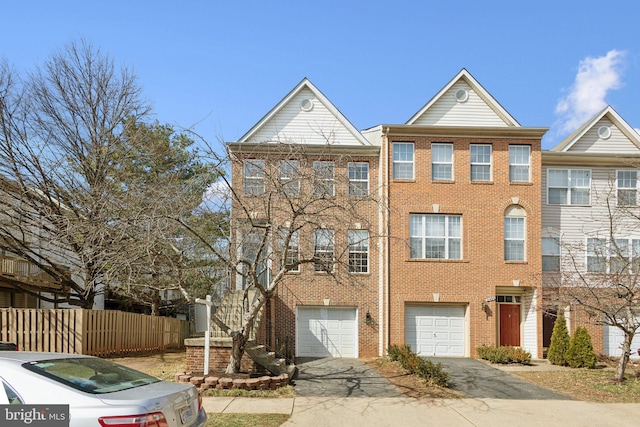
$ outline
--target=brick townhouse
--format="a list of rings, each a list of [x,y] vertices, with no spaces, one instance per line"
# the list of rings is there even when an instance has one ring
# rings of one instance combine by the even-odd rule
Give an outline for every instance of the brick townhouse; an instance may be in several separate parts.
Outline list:
[[[546,200],[548,164],[566,167],[599,163],[612,168],[612,157],[605,154],[612,149],[636,153],[640,145],[637,134],[614,112],[608,109],[549,152],[542,152],[541,139],[548,128],[521,126],[464,68],[404,124],[383,124],[359,132],[313,84],[305,78],[237,142],[228,144],[231,154],[243,161],[234,163],[233,184],[237,190],[254,181],[250,165],[274,165],[286,158],[290,147],[298,146],[296,161],[302,171],[330,165],[335,183],[333,201],[352,203],[351,185],[364,185],[374,202],[361,204],[354,211],[362,220],[334,218],[303,230],[297,252],[318,252],[318,228],[330,246],[329,257],[338,257],[340,253],[365,259],[366,267],[347,272],[357,278],[358,286],[346,286],[308,263],[289,273],[267,308],[266,340],[274,347],[288,347],[295,356],[367,357],[384,354],[389,344],[409,344],[418,354],[441,356],[476,356],[476,347],[485,344],[522,346],[535,357],[543,357],[543,276],[543,259],[549,262],[550,238],[562,234],[572,206],[561,206],[563,218]],[[607,124],[618,144],[593,144],[593,133]],[[595,331],[597,351],[612,354],[605,342],[614,331]],[[366,244],[353,246],[351,235],[359,235]]]

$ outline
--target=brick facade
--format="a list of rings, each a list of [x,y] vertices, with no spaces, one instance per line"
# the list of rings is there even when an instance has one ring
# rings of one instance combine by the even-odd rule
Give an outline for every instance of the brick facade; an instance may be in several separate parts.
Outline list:
[[[390,243],[389,260],[389,344],[405,344],[405,308],[407,304],[452,304],[465,306],[465,327],[467,336],[465,354],[473,356],[477,347],[483,344],[499,344],[499,314],[498,303],[485,301],[514,287],[515,282],[525,293],[540,288],[540,217],[541,213],[540,190],[540,138],[497,137],[491,138],[474,137],[472,131],[461,130],[455,133],[469,133],[468,137],[439,135],[431,136],[389,136],[388,155],[391,160],[393,142],[413,142],[415,149],[415,179],[410,181],[393,180],[391,164],[389,168]],[[409,214],[431,214],[432,213],[462,215],[462,260],[411,259],[409,255]],[[504,262],[504,210],[511,205],[521,205],[526,212],[526,260],[522,262]],[[491,144],[492,148],[492,180],[488,182],[470,182],[469,143]],[[531,146],[531,183],[509,183],[509,145],[522,144]],[[453,181],[434,181],[431,177],[431,145],[435,142],[453,143]],[[535,321],[541,330],[541,318]],[[487,308],[482,310],[483,301]],[[541,341],[536,346],[541,349]]]

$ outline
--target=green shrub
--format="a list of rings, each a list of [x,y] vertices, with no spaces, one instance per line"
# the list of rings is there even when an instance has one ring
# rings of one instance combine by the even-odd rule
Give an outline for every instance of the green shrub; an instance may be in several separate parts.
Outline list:
[[[563,311],[559,311],[558,316],[555,322],[550,345],[547,356],[549,362],[555,365],[565,366],[568,364],[566,358],[566,353],[569,347],[570,340]]]
[[[527,365],[531,363],[531,354],[520,347],[510,346],[504,346],[496,347],[492,345],[484,345],[477,348],[477,352],[480,358],[487,360],[493,363],[507,364],[512,363],[517,363]]]
[[[593,369],[596,365],[596,356],[591,342],[591,338],[586,328],[582,327],[577,327],[575,333],[571,340],[567,351],[565,355],[566,362],[573,368],[584,368],[582,367]]]
[[[404,369],[408,371],[410,374],[415,375],[425,380],[428,384],[448,387],[449,380],[449,376],[447,372],[443,371],[441,363],[436,364],[413,353],[409,345],[390,345],[387,351],[389,359],[393,361],[398,361]]]

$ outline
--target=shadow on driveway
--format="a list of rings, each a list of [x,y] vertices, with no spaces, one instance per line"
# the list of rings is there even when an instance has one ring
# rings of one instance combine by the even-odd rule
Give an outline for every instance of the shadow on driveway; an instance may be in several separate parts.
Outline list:
[[[450,387],[462,393],[468,398],[512,399],[517,400],[570,400],[570,398],[547,389],[530,383],[522,379],[509,374],[480,361],[469,358],[453,358],[427,357],[427,359],[435,363],[441,363],[444,370],[450,374]]]
[[[334,397],[399,397],[404,396],[396,387],[360,360],[351,358],[296,358],[298,373],[294,380],[296,393],[298,396],[311,397],[309,396]]]

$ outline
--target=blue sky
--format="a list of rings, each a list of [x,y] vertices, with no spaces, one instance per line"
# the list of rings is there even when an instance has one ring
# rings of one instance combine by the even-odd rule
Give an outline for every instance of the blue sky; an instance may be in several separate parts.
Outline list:
[[[570,2],[541,0],[534,2],[500,1],[321,1],[135,1],[7,1],[2,7],[3,22],[0,28],[0,52],[18,71],[26,72],[71,41],[83,38],[111,55],[118,64],[133,68],[158,120],[194,130],[209,141],[236,141],[303,78],[308,77],[359,130],[382,124],[404,123],[464,67],[524,126],[551,127],[542,144],[548,149],[606,105],[611,105],[633,128],[640,129],[640,36],[637,31],[640,14],[640,2],[630,0],[611,2],[592,1]]]

